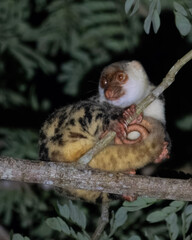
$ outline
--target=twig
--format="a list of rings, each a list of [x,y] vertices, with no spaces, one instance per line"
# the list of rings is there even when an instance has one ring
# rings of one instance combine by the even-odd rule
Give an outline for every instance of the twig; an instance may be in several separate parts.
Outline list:
[[[87,166],[82,166],[77,164],[56,162],[30,161],[31,160],[16,159],[5,157],[0,157],[0,179],[4,180],[43,184],[49,185],[53,187],[59,187],[65,189],[82,189],[122,195],[129,195],[146,196],[161,199],[168,199],[175,200],[192,201],[192,181],[190,180],[173,179],[153,177],[138,176],[140,175],[132,176],[121,173],[111,173],[90,168]]]
[[[192,50],[191,50],[174,64],[172,68],[169,71],[166,76],[160,84],[143,100],[136,106],[136,114],[132,117],[128,119],[127,120],[127,124],[128,124],[132,121],[151,103],[162,94],[164,90],[168,88],[174,81],[175,77],[178,72],[186,63],[192,59]],[[109,132],[105,137],[96,143],[96,145],[77,161],[80,163],[83,164],[88,164],[94,156],[110,143],[114,138],[116,134],[115,132]]]
[[[106,203],[102,203],[101,210],[101,215],[98,222],[97,227],[91,239],[92,240],[99,240],[101,236],[101,235],[103,232],[106,225],[109,221],[109,202],[104,202]]]

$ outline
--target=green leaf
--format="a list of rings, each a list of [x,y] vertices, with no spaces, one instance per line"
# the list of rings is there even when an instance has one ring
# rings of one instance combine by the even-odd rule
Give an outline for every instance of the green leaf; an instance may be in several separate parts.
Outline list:
[[[104,232],[101,237],[100,240],[114,240],[108,236],[105,231]]]
[[[180,210],[184,206],[185,202],[181,201],[173,201],[169,204],[170,205],[164,208],[160,211],[160,210],[154,212],[148,215],[147,220],[148,221],[153,223],[165,220],[167,217],[173,213],[174,213]]]
[[[168,206],[162,209],[163,214],[164,213],[168,215],[176,211],[176,208],[174,207]]]
[[[192,225],[192,204],[191,204],[186,207],[185,208],[182,214],[182,232],[184,236],[186,235],[189,230],[189,229]]]
[[[123,207],[122,207],[118,209],[115,215],[115,220],[114,225],[118,227],[124,224],[127,219],[127,208]]]
[[[89,238],[81,233],[79,231],[77,234],[77,240],[89,240]]]
[[[138,197],[136,201],[130,202],[127,201],[123,203],[123,206],[125,206],[127,210],[133,212],[131,211],[136,211],[141,209],[144,208],[148,207],[157,202],[158,200],[154,198],[152,198]]]
[[[131,9],[135,1],[136,0],[126,0],[125,5],[125,11],[127,15],[128,13]]]
[[[140,237],[135,235],[136,236],[133,236],[127,239],[128,240],[141,240],[141,238]]]
[[[175,19],[176,25],[181,35],[186,36],[191,30],[191,24],[187,18],[178,12],[175,12]]]
[[[192,115],[188,115],[176,121],[176,126],[180,129],[185,131],[189,131],[192,130]]]
[[[152,0],[150,6],[149,7],[149,11],[148,15],[152,16],[157,5],[158,1],[159,0]]]
[[[174,213],[173,213],[169,215],[166,219],[168,229],[170,238],[170,240],[176,240],[179,234],[179,228],[177,222],[177,215]]]
[[[71,220],[79,226],[84,229],[85,229],[86,225],[86,217],[85,215],[77,206],[73,205],[72,201],[69,201],[69,205],[70,215]]]
[[[155,240],[162,240],[157,236],[155,234],[154,239]]]
[[[14,234],[12,238],[12,240],[31,240],[27,237],[23,237],[22,235],[18,234]]]
[[[155,223],[160,221],[165,220],[165,219],[167,216],[167,214],[161,211],[154,211],[156,212],[151,212],[153,213],[149,214],[146,220],[150,222],[151,223]]]
[[[59,214],[63,217],[68,220],[70,216],[70,211],[68,206],[66,205],[68,204],[60,205],[57,201],[57,205],[59,212]]]
[[[152,16],[150,15],[148,15],[144,22],[144,29],[147,34],[149,34],[152,20]]]
[[[187,240],[191,240],[192,238],[192,234],[190,235],[189,235],[184,239]]]
[[[157,33],[158,30],[160,26],[160,19],[159,14],[157,10],[155,10],[153,16],[152,20],[154,32]]]
[[[70,235],[70,231],[68,226],[61,218],[57,217],[55,219],[55,217],[53,218],[48,218],[46,221],[47,225],[51,228],[55,230],[60,232],[64,232],[65,234]]]
[[[182,5],[176,2],[174,2],[174,7],[177,12],[184,16],[187,16],[187,12],[186,11]]]
[[[160,15],[161,11],[161,2],[162,1],[158,0],[157,3],[156,9],[159,15]]]
[[[140,5],[140,0],[136,0],[135,5],[130,15],[131,16],[135,14],[138,10]]]
[[[111,224],[111,231],[109,235],[110,238],[113,234],[114,234],[116,230],[126,222],[127,218],[127,211],[128,211],[126,207],[120,207],[117,211],[114,217],[113,223],[112,221]]]
[[[178,209],[179,210],[184,207],[185,203],[184,201],[172,201],[170,204],[171,207],[174,207]]]

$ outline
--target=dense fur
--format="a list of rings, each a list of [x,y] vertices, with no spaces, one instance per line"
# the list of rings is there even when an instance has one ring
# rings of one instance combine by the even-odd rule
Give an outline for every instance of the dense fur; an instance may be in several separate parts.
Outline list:
[[[74,162],[95,145],[105,131],[109,130],[111,126],[117,123],[121,119],[125,107],[129,107],[131,103],[136,103],[145,97],[154,86],[150,83],[144,70],[138,62],[135,61],[131,62],[115,63],[104,69],[101,75],[99,90],[99,95],[91,98],[85,101],[81,101],[73,105],[69,105],[55,111],[45,122],[40,132],[40,160],[51,161]],[[144,117],[140,125],[146,128],[149,133],[148,137],[139,143],[133,144],[122,144],[118,145],[113,142],[94,157],[89,164],[90,167],[100,169],[106,171],[126,171],[140,168],[153,161],[161,154],[166,135],[164,125],[165,121],[164,114],[164,104],[162,100],[158,99],[151,104],[144,112]],[[120,96],[124,91],[124,95],[113,101],[106,99],[106,89],[102,86],[101,82],[103,78],[112,78],[117,71],[124,71],[127,75],[127,79],[118,85]],[[70,194],[74,195],[89,201],[108,201],[108,195],[97,192],[90,192],[82,190],[71,190]],[[109,87],[116,89],[118,87],[110,83]]]
[[[115,107],[107,103],[101,104],[97,101],[98,99],[90,99],[86,101],[81,101],[74,105],[70,105],[57,110],[50,116],[44,124],[40,132],[40,159],[43,160],[73,162],[75,161],[91,148],[92,148],[99,138],[104,131],[108,129],[109,124],[117,120],[119,116],[123,111],[121,108]]]

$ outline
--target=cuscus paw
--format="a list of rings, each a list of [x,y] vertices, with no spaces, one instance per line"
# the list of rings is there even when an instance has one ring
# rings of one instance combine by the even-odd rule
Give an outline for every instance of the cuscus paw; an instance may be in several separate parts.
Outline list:
[[[124,139],[126,139],[127,134],[126,129],[127,129],[126,125],[118,121],[113,122],[110,126],[109,129],[105,131],[100,135],[100,139],[104,138],[110,131],[112,131],[116,132],[116,135],[114,141],[115,144],[122,144],[124,143]]]
[[[124,195],[122,196],[123,200],[131,202],[136,200],[137,199],[137,195]],[[128,170],[127,170],[123,173],[127,174],[134,175],[136,174],[136,170],[134,169],[130,169]]]
[[[122,196],[123,200],[131,202],[137,200],[137,196],[135,195],[130,195],[126,196],[124,195]]]
[[[136,106],[137,105],[133,104],[131,106],[125,109],[124,108],[123,116],[123,120],[125,121],[131,117],[133,117],[135,115],[136,111]],[[129,124],[138,124],[142,122],[143,118],[143,114],[141,113],[142,114],[138,114],[140,115]]]
[[[129,169],[131,170],[126,170],[124,173],[131,175],[136,175],[136,170],[134,169]]]
[[[170,157],[168,149],[168,145],[169,143],[165,141],[163,144],[163,147],[162,151],[158,157],[154,162],[156,163],[160,163],[165,159],[169,159]]]
[[[124,143],[122,141],[126,138],[127,134],[126,129],[127,129],[126,125],[119,121],[114,122],[112,125],[111,125],[109,130],[115,131],[116,133],[116,140],[119,140],[119,144],[120,144]],[[117,142],[116,144],[118,144]]]

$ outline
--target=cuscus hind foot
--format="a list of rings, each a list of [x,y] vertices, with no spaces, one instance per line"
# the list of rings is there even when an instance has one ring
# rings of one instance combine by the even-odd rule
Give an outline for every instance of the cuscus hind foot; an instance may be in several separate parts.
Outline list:
[[[125,196],[123,195],[122,197],[124,201],[128,201],[131,202],[137,200],[137,196],[135,195],[131,195]]]
[[[124,195],[122,196],[123,200],[131,202],[136,200],[137,198],[137,196],[135,195]],[[135,175],[136,174],[136,170],[132,169],[125,171],[124,173],[131,175]]]
[[[169,143],[165,141],[163,144],[163,148],[161,153],[160,154],[157,159],[155,159],[154,163],[160,163],[165,159],[169,159],[170,157],[168,149],[168,145]]]

